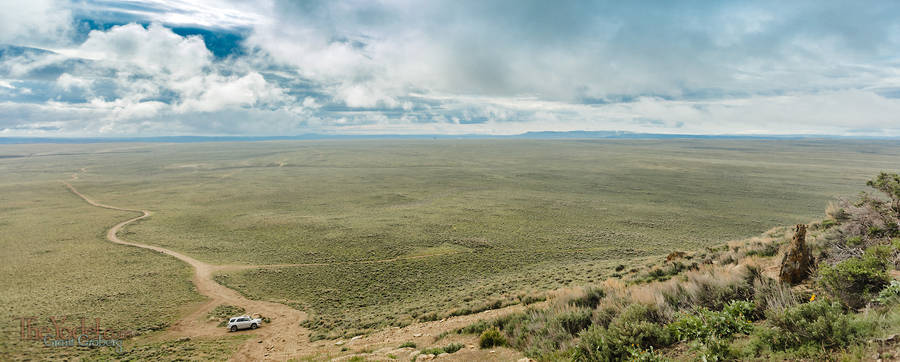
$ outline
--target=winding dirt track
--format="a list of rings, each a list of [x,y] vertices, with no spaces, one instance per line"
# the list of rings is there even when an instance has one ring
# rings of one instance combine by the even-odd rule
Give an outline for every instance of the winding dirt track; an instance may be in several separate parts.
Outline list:
[[[118,237],[118,232],[127,225],[150,216],[150,211],[111,206],[99,203],[84,195],[68,182],[62,181],[69,190],[92,206],[114,210],[138,213],[142,215],[121,222],[109,229],[106,236],[108,240],[114,243],[151,250],[174,257],[194,267],[193,281],[199,293],[210,299],[171,326],[165,335],[165,339],[184,337],[218,338],[229,334],[226,330],[206,320],[206,314],[221,303],[240,307],[251,313],[257,313],[270,318],[272,322],[252,332],[244,331],[238,333],[255,333],[255,337],[247,340],[230,359],[239,361],[284,360],[315,356],[334,356],[342,342],[334,343],[327,341],[309,342],[309,331],[299,325],[307,318],[306,313],[279,303],[251,300],[244,297],[237,292],[214,281],[215,272],[259,268],[273,268],[299,266],[317,266],[347,264],[389,263],[394,261],[443,256],[463,252],[450,252],[398,257],[387,259],[320,263],[256,265],[216,265],[203,262],[186,255],[165,248],[123,240]],[[432,338],[444,331],[462,327],[480,319],[494,317],[523,310],[520,304],[499,309],[437,321],[416,323],[403,328],[387,328],[359,339],[355,338],[347,343],[363,350],[380,350],[370,354],[363,352],[361,356],[378,359],[389,359],[393,354],[408,353],[410,349],[383,348],[412,340],[418,343],[430,344]],[[449,360],[515,360],[520,354],[509,349],[497,354],[479,354],[478,349],[467,353],[458,353],[451,356]],[[349,354],[337,358],[348,359]],[[78,180],[76,173],[71,180]]]
[[[194,267],[193,281],[199,293],[209,298],[208,302],[174,324],[170,329],[171,334],[194,337],[201,336],[225,336],[227,331],[203,320],[206,314],[217,305],[226,304],[242,307],[249,312],[258,313],[271,318],[271,323],[255,331],[259,338],[252,338],[242,345],[232,359],[237,360],[257,360],[270,359],[281,360],[313,353],[308,344],[301,341],[308,341],[308,331],[300,326],[300,322],[306,319],[305,313],[285,305],[271,302],[249,300],[233,290],[215,282],[212,274],[223,267],[206,263],[169,249],[122,240],[116,235],[124,226],[150,216],[150,211],[124,208],[107,205],[96,202],[81,193],[67,182],[63,182],[69,190],[93,206],[114,210],[141,213],[141,215],[119,223],[108,230],[106,238],[114,243],[148,249],[172,256]]]

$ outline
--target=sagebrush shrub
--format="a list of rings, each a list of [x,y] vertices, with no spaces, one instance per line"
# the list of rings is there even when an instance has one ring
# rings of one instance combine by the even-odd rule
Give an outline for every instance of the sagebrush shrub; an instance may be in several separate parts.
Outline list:
[[[657,310],[653,307],[640,304],[633,304],[628,307],[605,328],[598,324],[594,324],[579,334],[579,341],[573,349],[573,359],[581,361],[615,361],[624,359],[629,356],[634,348],[642,349],[662,347],[669,345],[671,340],[666,329],[658,323],[660,317]]]
[[[218,320],[219,322],[217,326],[220,327],[224,327],[227,325],[230,318],[236,316],[246,313],[244,308],[228,305],[218,305],[211,311],[207,315],[208,319],[213,320]]]
[[[774,333],[768,333],[764,337],[769,342],[773,349],[780,350],[790,349],[803,347],[840,348],[862,340],[872,332],[874,326],[870,323],[845,312],[842,306],[838,303],[825,300],[817,300],[787,309],[779,313],[770,313],[768,321],[775,328]]]
[[[422,350],[421,353],[426,355],[428,354],[439,355],[445,353],[451,354],[456,352],[465,347],[464,345],[457,343],[452,343],[448,345],[443,347],[430,348]]]
[[[666,328],[674,342],[695,341],[702,356],[708,360],[720,360],[728,357],[728,346],[733,336],[738,333],[748,334],[752,331],[753,327],[748,317],[756,309],[752,303],[744,301],[733,301],[720,311],[712,311],[705,308],[700,308],[691,313],[683,313],[673,322],[669,324]]]
[[[569,304],[579,307],[591,308],[595,308],[606,295],[605,291],[601,288],[597,287],[589,287],[584,289],[583,294],[570,300]]]
[[[456,332],[458,334],[480,334],[491,326],[491,324],[483,320],[479,320],[479,321],[464,327],[457,329]]]
[[[890,278],[886,271],[887,267],[886,256],[882,255],[885,248],[877,247],[868,249],[862,257],[848,259],[834,265],[824,265],[820,267],[818,281],[824,290],[850,307],[859,308],[865,305],[875,295],[888,284]]]
[[[479,339],[479,346],[482,348],[489,348],[497,346],[504,346],[507,342],[505,337],[500,330],[495,327],[493,327],[483,331]]]
[[[592,323],[592,314],[591,310],[583,308],[579,308],[577,309],[565,311],[556,316],[556,320],[561,326],[565,330],[570,334],[574,335],[590,326]]]
[[[651,346],[645,349],[636,347],[627,348],[628,352],[628,356],[627,361],[632,362],[656,362],[669,361],[661,353],[657,351]]]
[[[454,353],[465,347],[463,344],[457,343],[452,343],[448,345],[442,348],[445,353]]]
[[[894,304],[900,301],[900,281],[892,280],[888,286],[880,291],[878,295],[874,301],[882,305]]]

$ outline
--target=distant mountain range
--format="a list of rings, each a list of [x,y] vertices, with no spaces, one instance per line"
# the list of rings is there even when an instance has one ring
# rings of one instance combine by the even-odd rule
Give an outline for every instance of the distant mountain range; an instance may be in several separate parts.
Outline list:
[[[91,143],[120,143],[124,142],[167,143],[224,142],[239,142],[297,140],[356,139],[783,139],[833,139],[900,140],[900,137],[846,136],[824,135],[735,135],[731,134],[717,135],[639,133],[621,131],[569,131],[565,132],[547,131],[530,132],[514,135],[485,135],[481,134],[447,135],[428,134],[410,135],[393,134],[377,135],[315,134],[306,134],[291,136],[171,136],[149,137],[0,137],[0,144],[21,144],[44,143],[70,144]]]

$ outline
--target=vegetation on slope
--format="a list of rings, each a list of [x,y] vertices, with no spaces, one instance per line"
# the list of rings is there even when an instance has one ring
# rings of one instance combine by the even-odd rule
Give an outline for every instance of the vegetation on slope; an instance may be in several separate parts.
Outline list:
[[[793,287],[774,279],[778,258],[771,252],[786,239],[771,231],[768,236],[684,256],[687,260],[701,260],[686,267],[673,267],[681,261],[667,261],[663,267],[631,279],[626,282],[611,278],[600,287],[586,288],[556,299],[549,309],[534,309],[459,329],[458,333],[482,333],[482,339],[501,340],[539,360],[571,360],[586,361],[700,359],[706,360],[759,359],[835,358],[836,352],[852,359],[891,357],[900,350],[894,337],[900,328],[900,281],[891,280],[892,271],[900,265],[900,209],[896,208],[900,188],[897,174],[882,174],[868,184],[888,196],[887,200],[863,192],[855,201],[843,200],[827,209],[828,219],[812,226],[811,244],[815,253],[816,269],[808,280]],[[874,345],[866,343],[874,340],[882,342]]]
[[[315,336],[352,335],[385,326],[442,318],[494,306],[542,299],[526,293],[600,282],[613,274],[630,281],[636,275],[649,281],[673,278],[716,254],[733,254],[721,247],[647,272],[645,262],[675,248],[699,249],[729,239],[754,235],[770,226],[810,219],[833,195],[855,193],[866,175],[896,164],[900,149],[895,142],[870,141],[602,140],[441,140],[433,141],[335,141],[173,144],[0,145],[0,158],[0,247],[0,279],[11,282],[0,294],[6,322],[0,341],[0,357],[12,351],[37,358],[82,356],[83,351],[44,348],[40,343],[18,342],[18,316],[101,316],[104,324],[143,333],[163,329],[183,312],[182,307],[201,300],[190,283],[190,267],[166,256],[109,244],[104,238],[105,229],[132,214],[93,208],[67,193],[58,181],[77,176],[73,183],[84,193],[106,204],[152,210],[154,216],[121,231],[124,239],[166,247],[211,263],[268,263],[348,262],[461,250],[459,254],[378,264],[283,268],[284,272],[228,272],[228,283],[249,296],[286,302],[308,311]]]
[[[80,326],[82,317],[89,327],[96,318],[102,328],[130,333],[135,336],[161,331],[179,318],[185,306],[202,301],[191,282],[191,268],[171,257],[135,248],[112,244],[105,237],[106,230],[117,222],[136,216],[132,213],[95,208],[69,192],[56,179],[42,180],[36,175],[33,184],[12,184],[0,182],[0,260],[0,280],[4,281],[0,296],[0,317],[4,321],[0,326],[0,360],[35,359],[75,359],[115,352],[105,347],[100,352],[86,348],[46,347],[43,340],[22,339],[22,318],[33,318],[35,328],[53,328],[52,317],[66,328]],[[129,339],[124,346],[128,351],[137,346]],[[192,341],[177,346],[193,345]]]
[[[173,212],[129,229],[143,242],[162,245],[221,262],[280,263],[340,262],[336,265],[267,268],[226,273],[217,280],[254,298],[287,302],[309,313],[313,338],[347,337],[385,327],[432,320],[518,302],[520,295],[572,286],[598,283],[614,274],[627,277],[644,272],[644,263],[676,248],[699,249],[728,240],[756,235],[773,225],[806,221],[818,214],[834,194],[853,194],[864,187],[865,176],[882,168],[896,149],[882,145],[843,144],[839,147],[816,142],[681,141],[661,142],[529,141],[525,142],[441,141],[382,143],[298,143],[295,149],[238,162],[220,162],[188,170],[165,170],[159,177],[170,181],[165,190],[197,191],[183,200],[171,200]],[[345,263],[421,254],[421,250],[440,250],[452,246],[463,252],[420,259],[371,264]],[[657,269],[648,279],[660,280],[683,270],[698,259]],[[202,192],[181,183],[186,175],[201,175],[212,180]],[[264,166],[285,158],[285,167]]]

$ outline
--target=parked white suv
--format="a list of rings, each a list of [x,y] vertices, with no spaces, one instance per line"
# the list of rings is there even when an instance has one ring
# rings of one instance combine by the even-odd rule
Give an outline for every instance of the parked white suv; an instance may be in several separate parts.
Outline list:
[[[240,329],[255,329],[259,327],[261,323],[261,318],[252,318],[249,316],[243,315],[245,316],[234,317],[230,318],[227,327],[230,331],[234,332]]]

